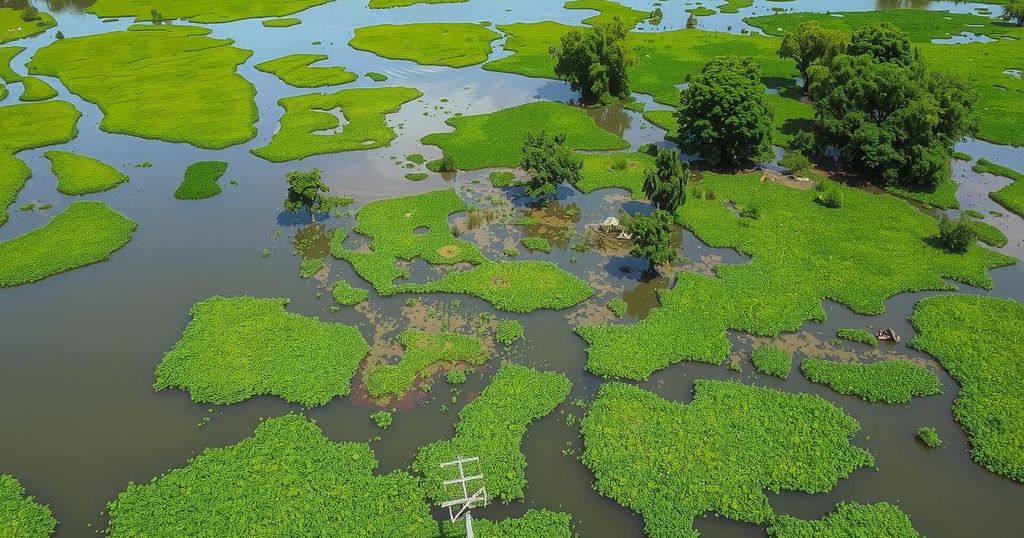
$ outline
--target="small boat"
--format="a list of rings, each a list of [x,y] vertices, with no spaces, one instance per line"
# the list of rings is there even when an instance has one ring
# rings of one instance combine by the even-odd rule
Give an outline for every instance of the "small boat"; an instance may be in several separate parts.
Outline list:
[[[876,333],[876,338],[881,341],[887,341],[900,342],[900,336],[891,328],[886,328],[888,329],[881,330]]]

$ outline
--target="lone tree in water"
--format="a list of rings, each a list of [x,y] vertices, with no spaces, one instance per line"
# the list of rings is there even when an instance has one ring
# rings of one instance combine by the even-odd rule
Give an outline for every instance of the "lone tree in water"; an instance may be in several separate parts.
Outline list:
[[[686,201],[686,187],[691,174],[689,168],[682,165],[677,151],[672,149],[659,149],[655,158],[655,168],[646,171],[643,189],[645,194],[655,208],[667,211],[673,212]]]
[[[637,57],[631,46],[627,43],[628,27],[616,17],[610,22],[598,22],[590,29],[573,30],[562,36],[559,48],[551,47],[551,53],[557,61],[554,70],[556,76],[568,82],[572,91],[581,91],[583,102],[592,103],[597,101],[604,102],[627,98],[629,93],[627,69],[637,63]]]
[[[555,194],[558,185],[565,181],[575,185],[580,180],[582,167],[582,158],[572,152],[570,148],[565,145],[565,135],[550,136],[542,132],[537,135],[527,133],[523,149],[523,159],[520,167],[529,174],[529,180],[524,187],[524,191],[528,196],[537,197],[549,196]]]
[[[834,57],[845,52],[849,43],[848,35],[839,30],[824,28],[816,21],[809,21],[801,24],[793,31],[787,32],[784,36],[778,52],[779,57],[793,59],[804,81],[802,89],[802,93],[807,93],[808,70],[813,64],[829,64]]]
[[[630,251],[630,255],[649,260],[649,271],[654,272],[658,266],[677,260],[677,253],[672,242],[673,222],[671,214],[666,211],[658,209],[649,216],[637,215],[630,219],[627,227],[632,236],[634,244]]]
[[[313,169],[309,171],[292,171],[287,174],[288,189],[284,207],[287,211],[296,212],[305,209],[309,214],[313,222],[316,222],[316,213],[322,212],[325,199],[323,195],[330,189],[322,182],[320,169]]]
[[[1024,26],[1024,0],[1009,0],[1006,5],[1004,5],[1003,11],[1001,18],[1008,21],[1013,21],[1014,19],[1017,26]]]
[[[682,94],[679,112],[679,136],[682,144],[694,147],[703,158],[715,164],[731,165],[743,159],[758,161],[772,158],[771,138],[774,112],[768,102],[766,88],[760,81],[760,66],[750,58],[731,56],[718,56],[708,61]]]

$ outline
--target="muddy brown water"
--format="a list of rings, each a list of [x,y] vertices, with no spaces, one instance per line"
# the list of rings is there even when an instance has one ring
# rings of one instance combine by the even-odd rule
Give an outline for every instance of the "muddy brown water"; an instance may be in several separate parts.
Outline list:
[[[225,407],[193,404],[182,390],[152,391],[154,367],[187,325],[189,305],[216,294],[290,297],[289,311],[357,325],[371,342],[382,317],[396,321],[390,337],[404,328],[401,310],[407,297],[370,297],[375,318],[359,307],[332,312],[329,288],[318,280],[298,278],[299,257],[292,255],[296,236],[317,256],[324,251],[304,218],[280,212],[286,171],[319,167],[335,193],[354,196],[357,208],[370,200],[455,186],[467,199],[492,194],[484,171],[409,182],[395,160],[416,152],[436,159],[438,148],[419,145],[421,135],[447,129],[442,121],[454,113],[483,113],[537,99],[568,101],[574,97],[562,83],[466,68],[457,70],[386,60],[345,47],[354,26],[438,20],[503,22],[553,20],[575,23],[593,13],[561,10],[561,0],[516,5],[490,0],[376,11],[347,2],[336,2],[300,13],[303,24],[289,29],[264,29],[257,20],[210,26],[215,37],[230,37],[256,54],[239,70],[258,87],[259,137],[221,152],[98,132],[99,108],[69,94],[57,79],[46,79],[83,112],[78,138],[60,148],[85,153],[125,169],[132,181],[116,189],[87,198],[103,200],[140,223],[133,241],[110,260],[0,293],[0,472],[16,475],[59,518],[58,538],[85,536],[106,526],[105,506],[129,481],[145,482],[211,446],[228,446],[250,435],[260,419],[302,409],[268,396]],[[646,263],[622,253],[574,252],[560,234],[619,212],[647,210],[615,189],[582,195],[566,187],[558,191],[560,207],[579,206],[580,219],[538,230],[554,240],[551,255],[520,250],[520,259],[547,259],[593,282],[603,296],[574,309],[498,315],[523,321],[528,338],[471,375],[451,405],[452,390],[443,380],[402,407],[389,431],[380,431],[368,417],[378,407],[364,398],[341,398],[307,411],[335,441],[372,441],[383,471],[407,467],[420,445],[450,436],[457,411],[485,386],[500,357],[563,372],[574,382],[572,394],[560,408],[531,427],[522,447],[528,460],[526,502],[485,507],[477,517],[500,518],[538,507],[569,511],[581,536],[642,536],[642,519],[591,490],[592,474],[577,460],[582,448],[577,426],[567,427],[565,413],[583,414],[571,401],[591,399],[603,380],[585,372],[585,344],[571,331],[572,319],[606,316],[606,301],[620,295],[630,304],[623,323],[638,320],[657,304],[657,290],[671,284],[671,276],[645,276]],[[785,381],[755,374],[746,357],[754,340],[745,334],[730,334],[744,371],[703,364],[677,364],[658,372],[641,385],[669,399],[689,401],[694,378],[719,378],[823,395],[859,419],[864,431],[854,441],[875,454],[879,471],[863,468],[826,495],[769,494],[776,512],[819,518],[842,500],[897,502],[926,536],[1019,536],[1024,486],[985,471],[969,459],[966,438],[949,413],[958,386],[940,369],[944,394],[899,406],[868,404],[807,382],[797,372]],[[380,71],[391,77],[386,85],[411,85],[426,95],[389,118],[392,125],[405,124],[392,147],[270,164],[247,152],[266,143],[280,118],[279,97],[304,93],[252,68],[255,63],[294,52],[323,52],[353,72]],[[805,352],[817,344],[826,348],[837,327],[892,327],[904,335],[904,343],[882,348],[883,354],[906,355],[935,366],[929,358],[905,347],[913,331],[906,320],[915,302],[931,292],[893,296],[884,316],[857,316],[841,305],[826,302],[827,322],[805,324],[799,335],[783,335],[773,341]],[[29,213],[15,212],[0,232],[0,241],[39,227],[73,200],[58,193],[42,149],[20,153],[34,173],[14,207],[29,202],[53,203],[54,209]],[[1007,213],[985,218],[1011,237],[1005,252],[1024,257],[1024,221],[993,204],[986,194],[1008,180],[972,173],[968,163],[953,163],[964,209]],[[222,195],[205,201],[177,201],[171,196],[188,164],[205,158],[229,161]],[[602,125],[637,145],[660,140],[663,133],[629,110],[613,109],[591,112]],[[128,20],[104,23],[80,10],[89,2],[49,2],[64,34],[68,37],[125,28]],[[707,271],[717,263],[742,263],[747,258],[727,249],[711,249],[684,231],[681,242],[687,270]],[[483,242],[490,256],[518,242],[524,231],[484,219],[462,237]],[[971,140],[957,148],[1024,171],[1024,151]],[[991,292],[962,287],[966,291],[1024,299],[1024,268],[1013,266],[992,271],[997,286]],[[906,4],[851,0],[827,6],[833,10],[913,7],[971,12],[980,4],[935,2]],[[764,536],[761,528],[710,516],[695,523],[705,536]],[[740,18],[778,5],[760,2],[738,14],[702,18],[703,27],[740,31]],[[438,306],[458,298],[460,314],[495,311],[474,298],[439,294],[425,299]],[[936,425],[946,445],[927,451],[913,439],[917,426]],[[330,259],[328,284],[338,277],[365,286],[346,263]],[[30,48],[17,59],[22,63],[52,37],[42,36],[17,42]],[[668,9],[659,29],[684,25],[683,9]],[[870,356],[867,346],[843,344],[844,356]],[[514,215],[533,210],[506,190]],[[352,226],[351,216],[324,219],[327,228]],[[824,9],[799,0],[782,5],[799,10]],[[413,265],[414,276],[429,275],[430,268]],[[20,90],[14,87],[3,104],[15,103]],[[133,168],[142,160],[153,162],[153,168]],[[364,79],[345,87],[376,85]]]

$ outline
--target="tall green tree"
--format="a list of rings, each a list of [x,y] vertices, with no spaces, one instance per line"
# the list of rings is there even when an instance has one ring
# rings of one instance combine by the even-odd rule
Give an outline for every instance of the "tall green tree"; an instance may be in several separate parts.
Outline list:
[[[582,158],[565,145],[565,135],[552,136],[542,132],[536,135],[528,132],[524,142],[521,168],[529,174],[529,179],[524,186],[524,191],[528,196],[543,197],[555,194],[558,185],[566,181],[573,185],[579,182],[583,165]]]
[[[1024,0],[1009,0],[1004,6],[1001,18],[1008,21],[1015,21],[1017,26],[1024,26]]]
[[[804,81],[802,92],[807,93],[808,68],[816,64],[828,64],[836,56],[845,52],[850,40],[849,36],[840,30],[824,28],[816,21],[808,21],[799,25],[796,29],[785,34],[778,52],[779,57],[793,59]]]
[[[615,99],[626,99],[629,95],[629,90],[627,69],[637,63],[637,55],[627,41],[629,28],[616,17],[610,22],[597,22],[592,28],[573,30],[562,36],[559,48],[552,47],[551,52],[556,60],[554,71],[557,77],[568,82],[572,90],[581,92],[583,102],[608,101]]]
[[[703,66],[701,73],[694,77],[682,94],[679,112],[679,135],[682,142],[695,148],[702,157],[714,163],[730,165],[743,159],[766,160],[772,158],[771,139],[774,111],[769,104],[765,87],[760,80],[760,66],[750,58],[731,56],[719,56],[711,59]]]
[[[314,169],[307,171],[293,171],[286,174],[288,187],[287,195],[284,205],[285,209],[292,212],[297,212],[305,209],[309,214],[313,222],[316,222],[316,214],[322,211],[322,205],[325,200],[324,196],[329,190],[322,180],[320,170]]]
[[[689,168],[681,163],[678,151],[671,149],[658,149],[655,159],[655,168],[646,170],[643,188],[646,196],[657,209],[673,212],[686,201],[686,187],[691,174]]]
[[[636,215],[629,220],[628,229],[632,236],[633,244],[629,254],[649,261],[649,271],[656,271],[658,266],[666,264],[676,260],[678,255],[674,247],[672,238],[673,228],[673,219],[670,213],[659,209],[654,211],[650,216]]]
[[[884,22],[858,28],[853,31],[848,51],[850,56],[868,55],[880,62],[896,63],[905,66],[915,63],[917,56],[911,47],[908,34],[898,27],[888,22]]]

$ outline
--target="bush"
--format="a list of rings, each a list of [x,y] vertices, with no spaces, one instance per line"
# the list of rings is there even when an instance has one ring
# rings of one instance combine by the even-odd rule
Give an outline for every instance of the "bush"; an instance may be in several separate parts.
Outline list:
[[[922,427],[917,430],[917,437],[923,444],[929,448],[936,448],[942,445],[942,442],[935,427]]]
[[[816,202],[826,207],[836,209],[843,206],[843,195],[840,186],[829,180],[822,180],[816,187],[817,193],[815,197]]]
[[[944,215],[940,218],[939,225],[939,240],[946,250],[955,253],[964,253],[977,241],[977,235],[971,222],[963,217],[954,220]]]
[[[803,171],[810,167],[810,160],[800,151],[790,151],[779,161],[779,165],[793,172]]]

